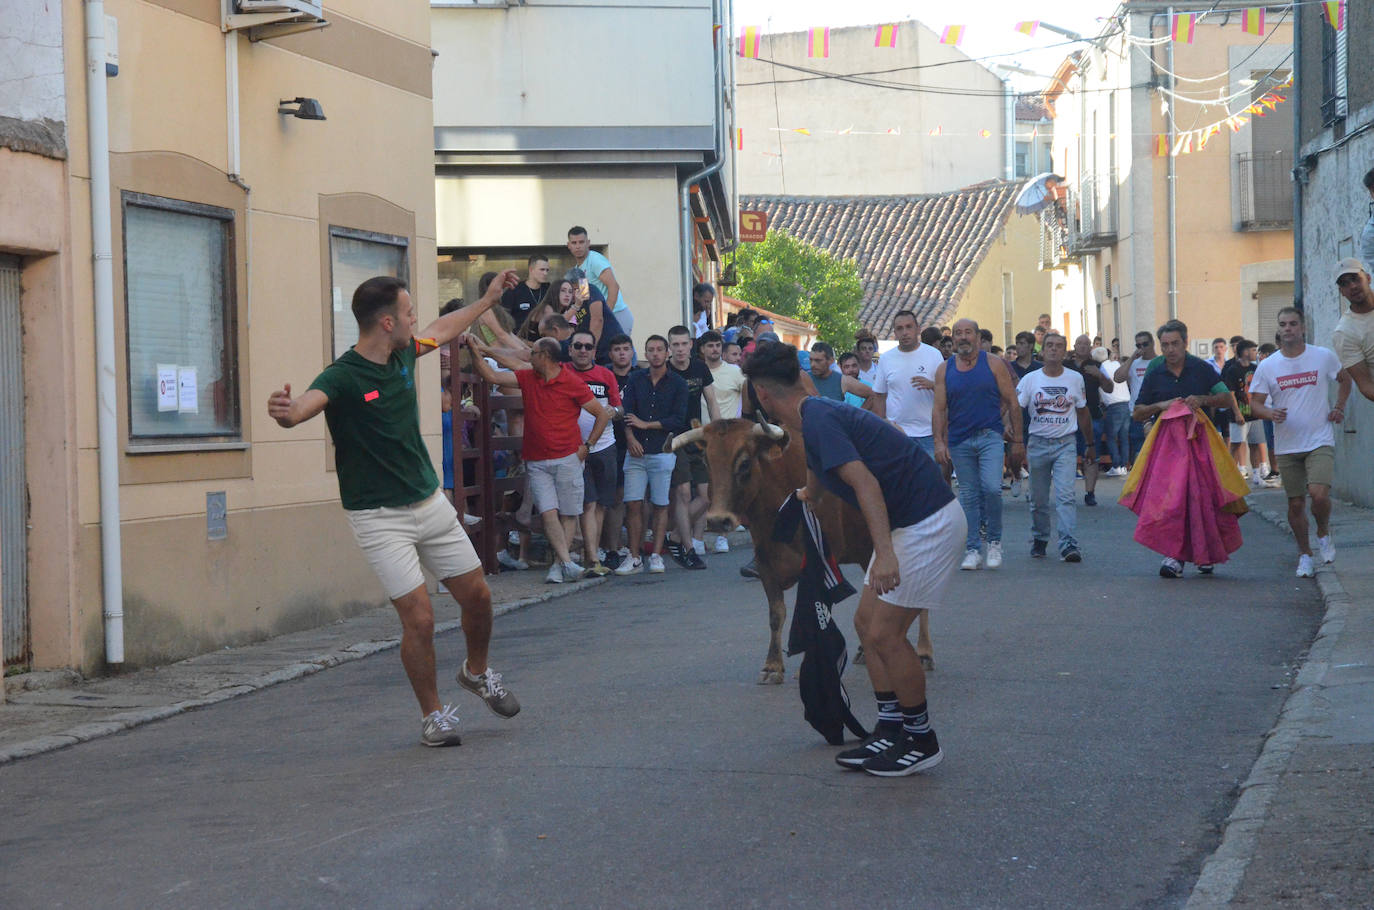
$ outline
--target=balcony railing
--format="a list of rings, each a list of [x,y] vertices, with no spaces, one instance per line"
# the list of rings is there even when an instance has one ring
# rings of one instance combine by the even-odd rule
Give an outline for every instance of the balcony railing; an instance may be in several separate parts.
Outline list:
[[[1293,221],[1292,154],[1286,151],[1240,154],[1235,156],[1239,224],[1240,230],[1262,230],[1291,229]]]
[[[1115,174],[1086,176],[1077,187],[1070,187],[1068,196],[1069,230],[1067,245],[1070,252],[1079,253],[1095,252],[1114,244],[1117,239],[1117,196],[1115,192]]]

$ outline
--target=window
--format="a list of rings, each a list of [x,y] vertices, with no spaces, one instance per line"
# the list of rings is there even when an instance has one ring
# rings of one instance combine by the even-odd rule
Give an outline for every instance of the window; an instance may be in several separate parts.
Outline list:
[[[229,209],[128,192],[123,194],[123,207],[129,439],[147,441],[237,437],[241,434],[237,366],[233,241],[234,213]]]
[[[329,239],[331,276],[333,357],[337,358],[358,341],[358,327],[351,309],[352,296],[357,287],[370,278],[384,275],[409,281],[407,264],[408,240],[402,237],[331,226]]]
[[[1031,143],[1018,140],[1015,144],[1015,156],[1014,173],[1016,178],[1023,178],[1032,176],[1031,171],[1032,163],[1030,159]]]
[[[1350,28],[1349,17],[1350,11],[1347,6],[1345,28],[1338,32],[1329,25],[1323,15],[1318,15],[1317,26],[1320,30],[1322,46],[1321,57],[1322,79],[1322,93],[1321,110],[1323,126],[1329,126],[1347,117],[1347,38]]]

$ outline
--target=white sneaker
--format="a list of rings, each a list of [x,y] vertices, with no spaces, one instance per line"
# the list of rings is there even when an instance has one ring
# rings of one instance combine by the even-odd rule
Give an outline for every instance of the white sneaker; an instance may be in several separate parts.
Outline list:
[[[652,574],[659,574],[665,572],[665,566],[661,555],[657,553],[649,554],[648,561],[648,566],[647,571]]]
[[[968,549],[961,565],[961,570],[976,570],[980,568],[981,562],[981,557],[980,552],[976,549]]]
[[[643,561],[639,558],[630,558],[628,552],[620,564],[615,570],[615,574],[619,576],[626,576],[639,573],[643,571]]]
[[[560,584],[564,582],[564,573],[562,564],[555,562],[550,567],[546,577],[546,583],[553,584]]]
[[[562,563],[563,580],[569,582],[577,581],[581,579],[585,570],[579,565],[573,562]]]
[[[622,561],[629,558],[631,554],[629,548],[626,546],[622,546],[617,551]]]
[[[692,541],[692,547],[694,551],[698,556],[702,556],[706,555],[706,548],[703,540],[694,538]]]
[[[1250,479],[1252,475],[1251,469],[1247,466],[1238,466],[1238,470],[1243,479]]]
[[[996,569],[1001,567],[1003,561],[1002,546],[1001,541],[996,541],[988,544],[986,560],[986,568],[991,569]]]
[[[1312,556],[1305,554],[1301,554],[1296,571],[1296,577],[1312,578],[1315,574]]]
[[[1329,536],[1317,538],[1320,556],[1323,564],[1329,564],[1334,563],[1336,556],[1336,549],[1334,543]]]
[[[730,553],[730,547],[727,539],[722,535],[717,538],[713,549],[716,554]]]
[[[596,554],[596,558],[595,562],[600,563],[604,562],[606,558],[607,554],[605,549],[598,547]]]
[[[1020,498],[1022,491],[1022,482],[1019,476],[1012,480],[1010,487],[1010,496],[1013,498]]]
[[[519,531],[513,530],[508,532],[507,539],[510,544],[519,545],[520,541],[520,535]]]
[[[1258,490],[1264,488],[1264,481],[1261,473],[1257,471],[1251,473],[1248,479],[1248,483],[1253,490]]]
[[[528,570],[529,566],[528,563],[514,556],[507,549],[503,549],[498,552],[497,560],[499,564],[505,568],[518,571]]]

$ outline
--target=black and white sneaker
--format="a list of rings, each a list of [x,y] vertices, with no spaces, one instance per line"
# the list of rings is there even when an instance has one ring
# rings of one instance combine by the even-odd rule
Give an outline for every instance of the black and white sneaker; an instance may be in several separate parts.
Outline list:
[[[689,548],[685,548],[678,542],[672,538],[665,536],[664,544],[664,548],[672,559],[676,562],[683,568],[692,568],[688,561],[687,554],[692,552]]]
[[[1159,571],[1159,576],[1166,578],[1178,578],[1182,577],[1184,569],[1183,564],[1179,561],[1173,558],[1166,557],[1162,562]]]
[[[915,737],[903,731],[898,740],[880,754],[866,760],[861,766],[864,771],[875,776],[890,777],[907,776],[931,768],[940,763],[943,757],[935,735],[933,731]]]
[[[835,757],[836,762],[843,768],[850,770],[860,770],[867,760],[880,755],[903,736],[899,726],[896,730],[885,730],[878,728],[857,746],[839,753]]]

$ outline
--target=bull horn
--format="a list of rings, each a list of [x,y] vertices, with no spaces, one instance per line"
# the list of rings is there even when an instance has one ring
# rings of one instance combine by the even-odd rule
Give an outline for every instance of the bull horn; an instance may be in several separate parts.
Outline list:
[[[764,422],[760,422],[753,427],[753,432],[757,435],[761,435],[776,440],[782,439],[785,435],[783,428],[773,424]]]
[[[704,432],[704,427],[695,427],[675,437],[672,441],[669,451],[676,452],[680,447],[691,444],[701,442]]]

